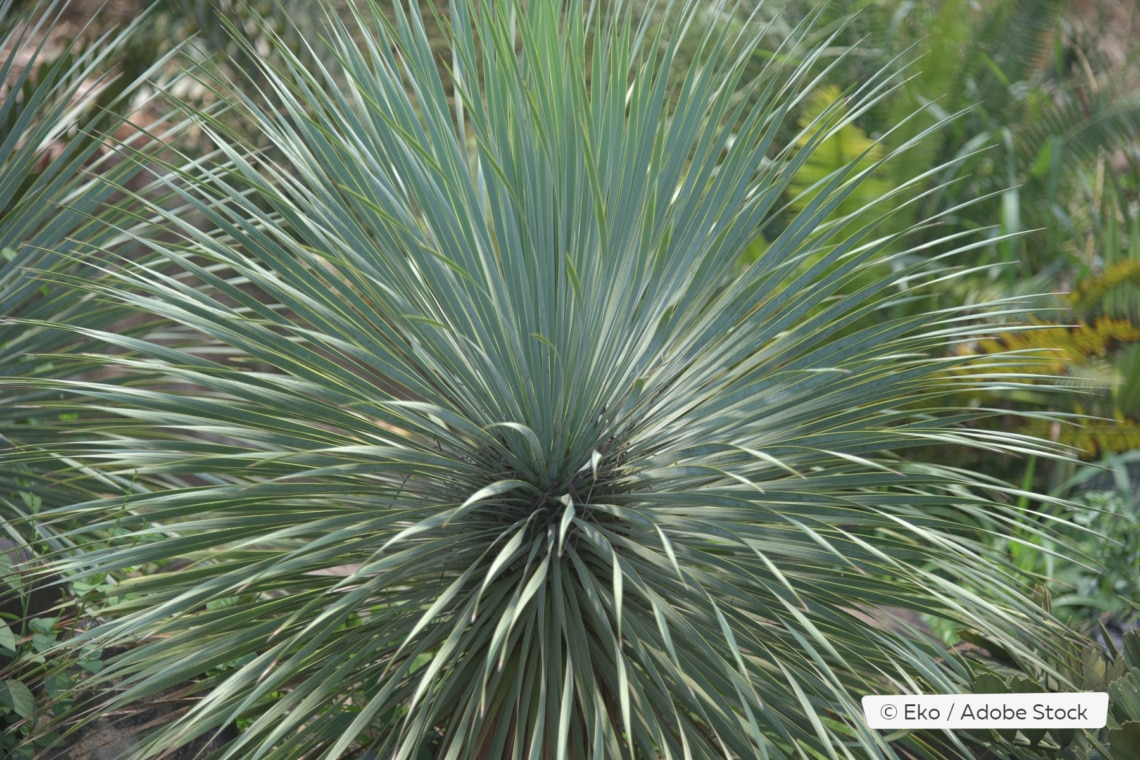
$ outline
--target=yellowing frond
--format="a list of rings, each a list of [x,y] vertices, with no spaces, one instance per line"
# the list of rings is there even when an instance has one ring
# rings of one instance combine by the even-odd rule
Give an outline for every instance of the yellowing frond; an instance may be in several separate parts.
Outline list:
[[[964,353],[986,355],[1010,352],[1023,352],[1027,361],[1018,369],[1023,372],[1027,363],[1036,371],[1051,375],[1067,375],[1073,366],[1094,358],[1103,358],[1129,344],[1140,342],[1140,327],[1128,320],[1104,317],[1090,324],[1083,322],[1070,326],[1053,326],[1037,320],[1030,321],[1040,329],[1028,329],[1001,333],[991,338],[978,341],[976,345],[966,349]]]
[[[1079,450],[1083,459],[1090,460],[1098,459],[1108,454],[1124,452],[1140,448],[1140,421],[1119,415],[1111,419],[1096,418],[1084,420],[1078,425],[1063,425],[1043,420],[1031,420],[1026,422],[1021,431],[1028,434],[1051,439]]]
[[[1140,287],[1140,260],[1127,259],[1114,263],[1097,275],[1084,278],[1076,289],[1070,296],[1070,301],[1075,309],[1086,309],[1097,306],[1108,293],[1124,285],[1130,284],[1134,286]]]

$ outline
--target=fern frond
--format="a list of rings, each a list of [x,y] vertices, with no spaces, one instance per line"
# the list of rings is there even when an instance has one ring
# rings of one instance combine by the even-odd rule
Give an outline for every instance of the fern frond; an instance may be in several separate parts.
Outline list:
[[[1071,326],[1055,325],[1035,319],[1030,320],[1031,328],[1004,332],[991,338],[981,340],[969,352],[981,354],[997,354],[1011,351],[1039,356],[1042,371],[1051,374],[1062,375],[1067,373],[1071,365],[1085,361],[1092,357],[1105,357],[1126,345],[1140,342],[1140,326],[1129,321],[1104,317],[1090,324],[1082,322]]]
[[[1115,454],[1140,449],[1140,421],[1121,415],[1113,418],[1085,418],[1080,424],[1066,425],[1051,421],[1036,419],[1026,419],[1021,431],[1030,435],[1051,439],[1080,451],[1083,459],[1094,460],[1110,454]]]
[[[1110,265],[1101,273],[1084,278],[1069,298],[1074,308],[1081,311],[1089,311],[1097,309],[1108,294],[1120,288],[1129,286],[1140,287],[1140,260],[1125,259]]]

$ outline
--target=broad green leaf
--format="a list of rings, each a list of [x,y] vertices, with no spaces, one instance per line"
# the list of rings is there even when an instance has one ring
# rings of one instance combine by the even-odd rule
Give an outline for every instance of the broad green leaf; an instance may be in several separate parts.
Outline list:
[[[35,711],[35,700],[31,691],[23,682],[12,679],[0,681],[0,702],[22,719],[28,717]]]
[[[15,653],[17,644],[15,635],[11,628],[6,621],[0,619],[0,649],[4,649],[11,653]]]

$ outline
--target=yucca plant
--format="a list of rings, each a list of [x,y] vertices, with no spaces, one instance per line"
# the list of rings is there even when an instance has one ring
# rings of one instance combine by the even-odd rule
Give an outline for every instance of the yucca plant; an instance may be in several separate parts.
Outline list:
[[[201,114],[227,160],[173,167],[178,189],[206,223],[161,211],[148,259],[118,262],[89,292],[181,326],[183,338],[122,336],[73,322],[72,330],[113,347],[114,382],[37,382],[70,397],[51,408],[85,410],[58,447],[76,461],[149,486],[52,511],[84,553],[56,564],[72,577],[120,575],[114,600],[71,645],[118,650],[89,687],[121,690],[99,709],[123,708],[185,683],[202,696],[194,707],[152,735],[135,753],[146,758],[235,722],[243,732],[212,758],[821,757],[967,756],[955,735],[882,737],[862,723],[859,695],[966,689],[970,675],[940,644],[861,622],[887,604],[945,617],[996,642],[1016,661],[1048,671],[1046,651],[1064,635],[990,552],[982,536],[1023,524],[1002,502],[1002,485],[912,457],[924,447],[982,446],[994,452],[1054,454],[1046,444],[1008,433],[974,434],[959,424],[985,412],[930,408],[957,386],[985,384],[983,373],[951,373],[948,345],[975,336],[966,314],[954,310],[852,326],[921,286],[922,271],[878,266],[885,241],[868,225],[839,240],[815,230],[874,167],[836,173],[742,275],[736,264],[811,150],[773,141],[793,105],[811,88],[818,51],[779,76],[741,77],[761,55],[755,26],[710,24],[705,2],[676,3],[634,15],[626,5],[457,1],[438,19],[417,7],[361,11],[347,27],[329,10],[325,49],[303,60],[286,49],[261,74],[269,89],[233,103],[259,124],[279,152],[265,157]],[[851,95],[854,103],[880,98],[892,84],[884,78]],[[684,39],[699,50],[679,76],[671,65]],[[422,22],[437,22],[450,52],[440,59]],[[840,298],[847,284],[871,272],[870,283]]]
[[[134,156],[144,156],[137,129],[126,124],[140,80],[129,73],[132,62],[145,71],[153,61],[131,56],[132,29],[94,31],[94,25],[64,32],[59,23],[68,9],[66,3],[43,3],[21,10],[8,0],[0,0],[0,395],[0,755],[7,760],[26,760],[39,749],[27,740],[46,725],[47,703],[67,692],[67,675],[59,671],[54,679],[43,679],[44,652],[66,625],[56,622],[62,597],[57,577],[46,580],[35,575],[37,553],[66,551],[70,545],[37,519],[40,512],[122,489],[123,485],[65,458],[43,445],[52,441],[51,427],[58,415],[39,406],[53,392],[29,385],[29,380],[75,376],[98,367],[82,358],[85,338],[48,324],[74,318],[92,327],[122,326],[131,313],[43,276],[47,272],[92,278],[102,250],[130,243],[111,222],[122,199],[115,186],[131,182],[141,187],[141,165],[117,152],[115,138],[134,140]],[[52,658],[52,665],[64,672],[66,661]]]
[[[9,0],[0,0],[0,378],[63,377],[95,368],[81,358],[83,339],[47,324],[76,318],[91,327],[109,327],[131,316],[130,312],[43,277],[46,272],[66,273],[77,278],[95,277],[102,252],[130,242],[111,220],[129,220],[118,206],[125,202],[117,187],[128,184],[142,188],[143,130],[129,123],[135,105],[130,101],[154,63],[133,58],[129,47],[134,29],[95,31],[94,23],[70,34],[80,38],[64,41],[58,26],[68,4],[64,2],[44,3],[18,14]],[[68,505],[93,487],[71,472],[56,481],[47,472],[69,468],[65,464],[32,463],[25,455],[11,455],[14,448],[52,440],[45,427],[49,421],[35,405],[47,392],[42,388],[6,385],[0,396],[0,516],[5,534],[21,542],[36,533],[13,518],[33,515],[43,505]],[[134,159],[126,161],[118,143],[124,139],[132,143]],[[136,77],[124,75],[123,68],[144,72]]]

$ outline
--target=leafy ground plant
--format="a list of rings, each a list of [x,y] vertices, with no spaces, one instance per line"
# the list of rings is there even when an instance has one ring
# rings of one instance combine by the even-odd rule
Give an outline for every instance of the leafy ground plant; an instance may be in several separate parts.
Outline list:
[[[71,396],[58,407],[85,409],[60,446],[71,458],[148,487],[51,511],[85,553],[55,563],[69,578],[101,577],[177,559],[179,572],[132,574],[75,645],[119,651],[84,688],[121,683],[110,710],[196,679],[203,698],[138,751],[146,757],[237,722],[243,732],[214,758],[451,757],[822,757],[969,756],[958,737],[881,737],[862,724],[858,696],[889,690],[950,691],[967,687],[969,674],[935,643],[865,625],[858,609],[889,604],[947,617],[978,631],[1028,667],[1064,636],[981,539],[1024,523],[1002,500],[1002,487],[966,472],[902,457],[923,447],[978,446],[1001,452],[1053,453],[1045,444],[1009,433],[973,433],[958,424],[985,412],[929,408],[957,387],[985,385],[983,372],[952,373],[950,344],[976,337],[964,312],[866,320],[921,285],[921,271],[879,265],[888,244],[868,225],[832,238],[816,230],[876,165],[851,167],[821,179],[815,196],[742,274],[737,263],[811,150],[774,141],[791,108],[812,86],[815,55],[773,77],[783,54],[759,56],[756,26],[709,24],[705,2],[681,3],[634,17],[624,6],[466,1],[438,20],[451,55],[436,56],[419,12],[364,10],[350,31],[330,11],[327,34],[332,55],[294,56],[284,47],[261,75],[267,90],[231,105],[248,113],[280,152],[259,155],[205,114],[198,117],[227,158],[170,168],[204,226],[160,209],[150,258],[120,262],[88,290],[202,336],[177,349],[161,334],[135,338],[73,324],[73,329],[113,347],[114,382],[37,381]],[[666,76],[685,36],[700,51],[672,83]],[[849,95],[848,104],[875,101],[892,86],[884,77]],[[848,113],[825,109],[818,117],[841,129]],[[771,61],[757,80],[741,77],[755,59]]]

